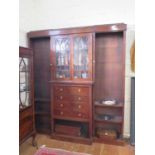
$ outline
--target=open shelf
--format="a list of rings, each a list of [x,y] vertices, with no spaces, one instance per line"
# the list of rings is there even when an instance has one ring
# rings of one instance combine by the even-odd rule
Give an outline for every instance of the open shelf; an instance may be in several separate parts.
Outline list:
[[[123,108],[124,107],[123,103],[117,103],[113,105],[108,105],[97,103],[95,103],[94,106],[97,107],[103,107],[116,108]]]
[[[72,121],[85,122],[89,122],[89,120],[88,119],[80,118],[76,118],[68,117],[56,116],[57,115],[53,116],[53,120],[54,119],[67,120]]]
[[[110,123],[116,123],[120,124],[123,123],[122,117],[117,116],[113,116],[115,117],[109,120],[106,120],[95,117],[94,121],[95,120],[97,122]]]

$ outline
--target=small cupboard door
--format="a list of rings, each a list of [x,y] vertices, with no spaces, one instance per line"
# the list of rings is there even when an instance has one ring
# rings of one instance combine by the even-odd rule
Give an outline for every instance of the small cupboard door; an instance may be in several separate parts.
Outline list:
[[[51,53],[51,66],[53,74],[52,76],[52,80],[81,80],[92,80],[92,34],[88,33],[85,33],[81,34],[77,34],[67,35],[57,36],[51,37],[51,46],[52,44]]]
[[[78,34],[73,36],[73,79],[76,80],[92,80],[92,34]]]
[[[70,80],[71,76],[71,39],[69,35],[67,36],[58,36],[52,37],[52,46],[51,59],[51,63],[52,71],[54,71],[54,73],[52,79],[57,80]]]

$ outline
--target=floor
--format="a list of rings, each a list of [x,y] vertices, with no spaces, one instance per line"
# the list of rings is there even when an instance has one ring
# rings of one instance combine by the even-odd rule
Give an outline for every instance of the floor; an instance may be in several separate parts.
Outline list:
[[[42,135],[40,134],[36,136],[36,140],[38,144],[39,147],[43,145],[45,145],[48,147],[59,148],[68,150],[77,152],[88,153],[92,155],[135,155],[134,151],[134,147],[129,145],[121,146],[110,145],[97,143],[93,143],[92,145],[87,145],[75,143],[60,141],[51,139],[50,136],[46,135]],[[37,149],[31,145],[31,138],[30,138],[21,145],[19,150],[20,154],[18,155],[34,155]]]

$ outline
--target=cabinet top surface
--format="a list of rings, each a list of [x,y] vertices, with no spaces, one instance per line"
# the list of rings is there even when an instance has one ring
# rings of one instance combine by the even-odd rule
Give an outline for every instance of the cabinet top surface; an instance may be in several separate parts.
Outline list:
[[[127,25],[123,23],[115,23],[117,24],[113,24],[97,25],[81,27],[64,28],[56,29],[50,29],[44,30],[32,31],[28,33],[28,37],[31,38],[42,37],[46,37],[56,35],[75,34],[73,33],[93,33],[110,32],[118,32],[125,31],[127,27]]]

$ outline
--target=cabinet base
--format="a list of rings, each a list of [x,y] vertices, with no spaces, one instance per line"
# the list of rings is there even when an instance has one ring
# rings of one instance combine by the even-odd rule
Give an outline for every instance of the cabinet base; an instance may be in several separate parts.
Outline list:
[[[67,141],[72,142],[86,144],[91,145],[92,143],[92,139],[90,138],[78,137],[74,136],[70,136],[61,134],[53,133],[52,135],[51,133],[51,138],[59,140]]]

